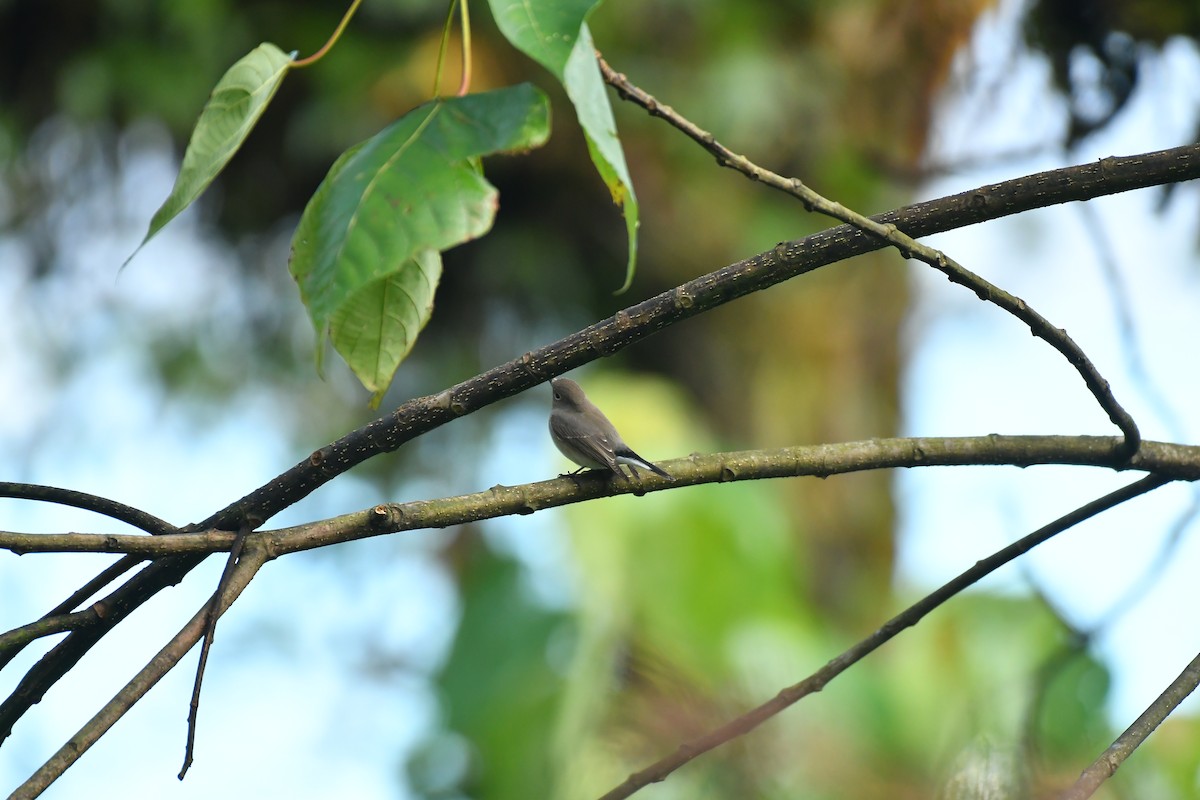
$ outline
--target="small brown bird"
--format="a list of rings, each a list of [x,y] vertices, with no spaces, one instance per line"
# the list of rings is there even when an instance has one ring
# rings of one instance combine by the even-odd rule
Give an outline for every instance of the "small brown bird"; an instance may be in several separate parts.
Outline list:
[[[561,453],[581,467],[611,470],[623,478],[627,478],[620,465],[628,466],[634,477],[640,477],[636,468],[641,467],[669,480],[674,480],[668,473],[635,453],[623,440],[607,417],[588,399],[579,385],[570,379],[559,377],[551,380],[553,402],[549,422],[549,429],[552,440]]]

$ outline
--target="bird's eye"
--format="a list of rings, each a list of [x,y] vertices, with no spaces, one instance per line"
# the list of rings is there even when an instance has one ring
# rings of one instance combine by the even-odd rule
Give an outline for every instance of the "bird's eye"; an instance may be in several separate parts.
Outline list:
[[[553,395],[554,399],[558,400],[562,399],[560,393],[554,391]]]

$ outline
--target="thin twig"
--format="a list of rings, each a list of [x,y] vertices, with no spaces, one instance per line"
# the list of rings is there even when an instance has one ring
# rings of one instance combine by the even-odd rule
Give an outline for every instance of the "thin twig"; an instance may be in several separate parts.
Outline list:
[[[1113,775],[1127,758],[1200,683],[1200,655],[1196,656],[1183,671],[1135,721],[1090,765],[1083,771],[1075,783],[1061,796],[1060,800],[1084,800],[1091,797],[1103,782]]]
[[[622,783],[602,796],[601,800],[615,800],[628,797],[649,784],[662,781],[678,768],[707,752],[745,734],[806,696],[819,691],[840,674],[903,630],[916,624],[927,614],[974,583],[1050,538],[1091,517],[1170,482],[1166,477],[1150,475],[1076,509],[984,559],[891,619],[873,633],[850,648],[802,681],[784,689],[772,699],[704,736],[680,746],[674,753],[631,775]]]
[[[210,603],[206,602],[177,634],[90,720],[23,784],[15,790],[8,800],[31,800],[38,796],[76,761],[171,669],[178,663],[203,635],[208,617]],[[266,549],[248,549],[239,561],[229,582],[227,595],[223,598],[219,612],[223,613],[233,603],[270,556]]]
[[[411,440],[451,420],[518,393],[559,374],[618,351],[673,324],[832,263],[879,249],[885,245],[875,236],[844,225],[796,241],[779,243],[775,248],[697,278],[623,310],[612,317],[433,395],[410,401],[377,420],[314,452],[305,460],[188,530],[235,530],[242,518],[265,521],[360,463],[396,449]],[[1190,145],[1038,173],[899,209],[872,218],[878,223],[897,226],[917,238],[1042,207],[1200,177],[1200,145]],[[103,600],[123,611],[84,630],[72,632],[28,674],[21,684],[24,690],[0,704],[0,740],[7,736],[14,722],[124,616],[127,602],[134,607],[179,580],[203,560],[199,555],[155,562]]]
[[[78,630],[95,623],[99,617],[95,609],[91,608],[83,611],[43,618],[0,634],[0,668],[5,667],[27,644],[41,638],[73,630]]]
[[[142,562],[141,558],[130,556],[126,556],[108,567],[53,609],[51,609],[42,619],[48,619],[71,611],[120,576]]]
[[[1138,579],[1132,582],[1107,612],[1103,613],[1091,631],[1092,636],[1110,626],[1160,584],[1163,573],[1176,562],[1179,546],[1184,540],[1184,536],[1200,512],[1200,496],[1197,492],[1197,487],[1193,484],[1191,488],[1189,505],[1183,509],[1167,529],[1167,533],[1160,544],[1152,562],[1142,572]]]
[[[0,669],[8,664],[26,645],[40,637],[69,630],[79,630],[97,621],[98,617],[94,608],[77,614],[71,613],[83,602],[139,563],[142,559],[126,557],[108,567],[37,621],[0,635]],[[0,482],[0,497],[52,503],[94,512],[119,521],[154,535],[163,535],[176,532],[178,528],[152,514],[114,500],[79,491],[44,485],[13,482]]]
[[[18,627],[0,635],[0,669],[7,665],[25,646],[39,638],[70,630],[79,630],[99,622],[102,616],[96,605],[86,610],[71,613],[79,604],[142,561],[139,557],[125,556],[106,569],[37,621]],[[140,540],[146,537],[135,537]]]
[[[1143,396],[1173,440],[1183,440],[1186,436],[1186,428],[1179,414],[1169,401],[1167,394],[1157,383],[1147,366],[1135,323],[1132,302],[1133,294],[1124,278],[1115,253],[1115,245],[1094,204],[1080,204],[1077,208],[1087,232],[1087,237],[1094,249],[1101,277],[1107,286],[1115,320],[1116,333],[1129,375],[1135,386],[1140,387]]]
[[[993,303],[1024,322],[1035,336],[1041,338],[1061,354],[1079,373],[1095,399],[1124,436],[1118,452],[1127,458],[1137,450],[1141,437],[1134,419],[1116,400],[1107,381],[1102,377],[1083,351],[1065,331],[1053,325],[1019,298],[997,287],[938,250],[921,244],[894,224],[881,223],[857,213],[820,195],[795,178],[786,178],[763,168],[722,145],[715,137],[632,83],[623,75],[616,72],[597,52],[597,58],[603,77],[623,98],[640,106],[653,116],[662,118],[715,156],[719,165],[735,169],[751,179],[796,197],[806,208],[849,224],[895,246],[903,258],[916,258],[943,273],[953,282],[970,289],[979,299]]]
[[[220,615],[218,610],[221,606],[235,567],[241,555],[247,537],[251,530],[248,524],[244,523],[239,530],[230,551],[216,589],[209,603],[205,631],[191,698],[189,708],[184,762],[177,778],[182,781],[193,762],[196,727],[201,689],[207,661],[215,635],[216,624]]]
[[[0,705],[0,743],[10,735],[14,724],[28,709],[41,700],[48,688],[71,669],[96,642],[137,608],[164,588],[177,582],[182,576],[178,574],[180,558],[167,558],[151,563],[125,583],[92,606],[97,609],[103,609],[94,623],[71,632],[33,665],[7,698]],[[207,556],[189,556],[199,564]]]
[[[179,529],[169,523],[141,510],[110,499],[78,491],[36,484],[8,482],[0,482],[0,497],[46,502],[88,510],[120,521],[154,535],[173,533]]]

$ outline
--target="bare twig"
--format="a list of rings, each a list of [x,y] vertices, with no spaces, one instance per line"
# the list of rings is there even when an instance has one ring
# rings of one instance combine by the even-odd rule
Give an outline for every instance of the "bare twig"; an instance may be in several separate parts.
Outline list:
[[[1159,546],[1152,562],[1144,569],[1139,578],[1131,583],[1118,599],[1093,627],[1093,634],[1110,626],[1159,584],[1162,575],[1175,560],[1180,545],[1184,540],[1184,535],[1200,512],[1200,496],[1197,492],[1197,487],[1193,484],[1191,488],[1191,498],[1187,507],[1183,509],[1167,529],[1166,535]]]
[[[1116,323],[1116,331],[1129,375],[1173,439],[1180,440],[1184,439],[1186,428],[1178,413],[1168,400],[1167,394],[1157,383],[1147,367],[1135,324],[1132,306],[1132,296],[1115,254],[1115,246],[1094,205],[1081,203],[1077,208],[1095,252],[1102,280],[1106,283]]]
[[[1083,771],[1075,783],[1062,795],[1060,800],[1084,800],[1091,797],[1103,782],[1113,775],[1125,760],[1200,683],[1200,655],[1196,656],[1183,671],[1135,721],[1090,765]]]
[[[1151,475],[1078,508],[984,559],[894,617],[873,633],[850,648],[802,681],[784,689],[772,699],[704,736],[680,746],[674,753],[631,775],[622,783],[602,796],[601,800],[615,800],[628,797],[645,786],[663,780],[677,769],[700,755],[745,734],[806,696],[819,691],[840,674],[903,630],[916,624],[926,615],[952,597],[992,572],[1052,537],[1087,519],[1169,482],[1167,478]]]
[[[178,568],[179,558],[166,558],[146,566],[139,574],[93,605],[98,613],[94,622],[70,633],[35,664],[18,683],[15,689],[0,705],[0,742],[9,736],[15,723],[24,713],[41,699],[47,689],[75,665],[84,654],[110,630],[152,596],[181,578],[172,571]],[[191,556],[198,564],[206,556]]]
[[[210,604],[206,602],[156,656],[40,768],[10,796],[9,800],[31,800],[39,795],[76,761],[171,669],[179,662],[204,633]],[[230,579],[226,596],[222,599],[219,613],[223,613],[242,592],[259,569],[271,557],[264,548],[249,548],[238,563]]]
[[[67,631],[80,629],[92,624],[99,618],[94,608],[83,611],[46,617],[0,634],[0,668],[7,664],[29,643],[43,637],[50,636]]]
[[[31,641],[43,636],[68,630],[79,630],[95,622],[99,619],[95,608],[76,614],[71,613],[84,601],[136,565],[141,559],[123,558],[106,569],[37,621],[0,636],[0,668],[6,665]],[[0,481],[0,497],[55,503],[90,511],[115,519],[154,535],[174,533],[178,530],[175,526],[144,511],[110,499],[78,491],[43,485]]]
[[[882,240],[845,224],[798,241],[781,243],[771,250],[709,273],[626,309],[604,321],[492,369],[440,393],[410,401],[384,417],[314,452],[311,456],[238,501],[185,530],[236,530],[241,519],[249,519],[255,527],[363,461],[396,449],[425,432],[593,360],[618,351],[670,325],[829,264],[884,247]],[[1200,177],[1200,144],[1038,173],[900,209],[872,218],[878,223],[897,226],[916,238],[1041,207]],[[15,720],[132,609],[165,587],[181,580],[203,557],[189,556],[161,560],[147,567],[102,601],[118,612],[81,631],[72,632],[31,670],[12,697],[0,704],[0,740],[7,736]]]
[[[74,593],[65,601],[38,620],[0,635],[0,670],[9,663],[28,643],[42,637],[70,630],[78,630],[97,623],[101,617],[97,606],[75,613],[70,612],[93,594],[142,561],[137,557],[125,556],[104,570]],[[139,535],[138,540],[146,538]]]
[[[250,526],[244,523],[238,532],[213,595],[209,602],[205,631],[189,708],[184,762],[178,775],[179,780],[183,780],[194,759],[194,746],[200,694],[207,660],[215,635],[215,629],[222,603],[235,567],[242,553],[246,539],[250,532]]]
[[[121,575],[138,565],[144,559],[127,556],[114,563],[105,569],[44,616],[43,619],[47,619],[70,612]]]
[[[718,164],[735,169],[751,179],[796,197],[806,208],[849,224],[895,246],[903,258],[916,258],[943,273],[952,281],[973,291],[979,299],[993,303],[1024,322],[1035,336],[1041,338],[1066,358],[1082,377],[1089,390],[1110,419],[1123,432],[1124,440],[1119,447],[1119,454],[1128,457],[1137,451],[1141,436],[1133,418],[1116,400],[1108,383],[1066,331],[1054,326],[1020,298],[1010,294],[970,271],[940,251],[921,244],[894,224],[880,222],[857,213],[820,195],[795,178],[786,178],[763,168],[722,145],[715,137],[632,83],[623,75],[616,72],[597,52],[597,57],[603,77],[623,98],[640,106],[653,116],[660,117],[692,139],[716,157]]]
[[[110,499],[78,491],[36,484],[0,482],[0,497],[47,502],[88,510],[120,521],[151,534],[158,535],[176,532],[178,528],[148,513]]]

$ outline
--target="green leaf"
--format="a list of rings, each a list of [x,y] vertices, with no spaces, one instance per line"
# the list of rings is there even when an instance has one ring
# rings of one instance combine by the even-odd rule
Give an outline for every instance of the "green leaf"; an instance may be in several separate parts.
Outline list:
[[[355,370],[365,387],[372,391],[371,406],[376,408],[398,366],[411,350],[420,331],[431,316],[434,295],[442,270],[441,255],[435,250],[421,250],[395,273],[371,283],[350,296],[332,315],[329,325],[329,335],[335,348]]]
[[[593,41],[585,20],[599,0],[490,0],[490,4],[500,30],[513,45],[549,70],[562,84],[573,105],[587,141],[590,155],[616,204],[622,208],[625,217],[628,237],[628,256],[626,278],[618,293],[624,292],[632,282],[636,263],[639,210],[605,87],[595,57]]]
[[[367,141],[358,144],[339,157],[305,209],[292,242],[290,268],[320,340],[328,333],[337,351],[377,400],[430,315],[441,264],[437,253],[485,233],[493,223],[498,193],[481,174],[478,159],[484,155],[539,147],[549,136],[549,111],[547,97],[529,84],[484,93],[432,101],[416,108]]]
[[[216,85],[195,126],[180,171],[170,195],[154,215],[144,238],[125,264],[162,228],[201,194],[235,154],[254,126],[281,83],[292,61],[292,55],[286,54],[273,44],[263,43],[233,65]]]
[[[580,32],[592,10],[599,4],[599,0],[489,0],[493,14],[500,29],[509,42],[561,79]]]

